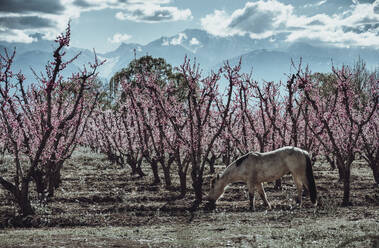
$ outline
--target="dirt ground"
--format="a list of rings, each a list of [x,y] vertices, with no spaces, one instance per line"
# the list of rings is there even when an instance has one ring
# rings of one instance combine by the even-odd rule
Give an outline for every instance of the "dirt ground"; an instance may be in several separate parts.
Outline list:
[[[379,188],[373,187],[374,182],[370,169],[362,160],[353,164],[351,192],[352,207],[339,207],[342,200],[342,183],[338,182],[337,171],[331,171],[328,164],[317,162],[314,166],[314,173],[319,196],[319,205],[314,209],[308,197],[304,197],[304,206],[300,209],[295,206],[296,189],[290,176],[283,177],[283,190],[275,190],[272,183],[264,185],[268,199],[273,206],[273,210],[267,211],[258,196],[256,201],[257,207],[255,213],[248,210],[247,187],[243,184],[234,184],[227,188],[224,195],[217,203],[217,210],[207,212],[202,205],[199,211],[193,213],[188,210],[194,197],[191,190],[185,199],[172,200],[178,193],[177,189],[166,190],[163,185],[158,186],[150,185],[153,177],[149,176],[141,179],[130,176],[128,168],[120,168],[109,163],[102,155],[92,153],[85,149],[80,149],[65,165],[62,173],[63,181],[51,203],[43,206],[34,200],[33,204],[38,215],[29,220],[36,227],[30,228],[15,228],[16,220],[10,217],[15,214],[17,208],[10,202],[4,189],[0,188],[0,247],[339,247],[379,247]],[[1,175],[10,175],[11,158],[6,156],[0,166]],[[178,179],[173,169],[174,186],[178,186]],[[206,177],[205,193],[211,176]],[[221,172],[224,167],[220,166],[216,168]],[[145,167],[145,172],[149,173],[150,169]]]

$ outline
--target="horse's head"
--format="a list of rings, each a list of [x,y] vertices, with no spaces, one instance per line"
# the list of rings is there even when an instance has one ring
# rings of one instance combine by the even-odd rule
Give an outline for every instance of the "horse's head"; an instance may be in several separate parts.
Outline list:
[[[223,184],[221,182],[222,180],[218,174],[217,176],[211,179],[210,184],[210,188],[208,196],[208,201],[211,203],[215,203],[217,199],[221,196],[224,190]]]

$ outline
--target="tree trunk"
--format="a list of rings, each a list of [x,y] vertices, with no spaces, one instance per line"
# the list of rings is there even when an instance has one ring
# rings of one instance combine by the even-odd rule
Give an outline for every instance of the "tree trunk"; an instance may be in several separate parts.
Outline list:
[[[30,215],[34,215],[35,213],[34,209],[32,208],[31,203],[29,197],[29,180],[23,179],[22,182],[21,189],[16,196],[16,199],[18,204],[20,208],[21,215],[24,217]]]
[[[142,159],[135,159],[129,155],[127,155],[127,162],[129,166],[130,166],[132,170],[131,174],[132,176],[138,174],[139,178],[140,177],[146,176],[145,175],[141,169]]]
[[[274,189],[279,190],[283,189],[282,188],[282,182],[281,178],[277,179],[275,182]]]
[[[153,185],[160,184],[161,181],[159,176],[158,169],[158,165],[157,161],[153,160],[150,164],[152,169],[154,178]]]
[[[379,186],[379,165],[378,161],[370,161],[369,164],[370,168],[371,167],[373,174],[376,185]]]
[[[54,196],[54,191],[60,186],[61,182],[61,174],[60,172],[61,166],[57,165],[60,167],[53,170],[52,170],[50,175],[48,175],[49,186],[48,189],[48,198],[50,198]]]
[[[30,180],[25,178],[22,179],[21,186],[21,190],[19,189],[18,184],[16,185],[13,184],[0,177],[0,184],[14,196],[14,200],[17,205],[19,206],[21,215],[22,216],[24,217],[28,215],[32,215],[35,213],[31,205],[31,203],[29,197],[29,186]]]
[[[346,172],[344,166],[344,164],[342,163],[338,163],[337,161],[337,166],[339,177],[339,182],[343,182],[345,181],[344,177],[346,176]]]
[[[231,160],[231,156],[230,156],[229,152],[226,152],[228,153],[223,156],[222,157],[223,162],[225,165],[229,165]]]
[[[347,164],[345,164],[343,172],[343,182],[344,190],[342,206],[347,206],[351,205],[350,198],[350,180],[351,170],[350,172],[351,167],[351,163]]]
[[[36,186],[36,190],[38,195],[38,199],[40,200],[41,204],[42,202],[45,198],[46,180],[45,182],[43,171],[37,168],[33,171],[33,173],[32,177],[34,182]]]
[[[38,197],[41,203],[49,198],[53,197],[55,189],[57,189],[60,185],[62,181],[61,180],[61,175],[60,173],[63,163],[62,161],[54,163],[50,162],[44,164],[42,169],[37,168],[33,170],[32,179],[36,185],[36,190],[38,194]],[[47,193],[47,196],[44,194]]]
[[[178,168],[178,173],[180,181],[180,193],[179,198],[184,198],[187,192],[187,173],[189,165],[188,161],[186,160],[182,161],[181,157],[180,156],[180,152],[177,150],[175,154],[172,155],[176,157],[175,158],[176,164]]]
[[[184,198],[187,192],[187,186],[186,173],[180,169],[179,168],[178,175],[179,173],[180,185],[180,196],[178,197],[183,198]]]
[[[210,173],[213,174],[215,173],[215,165],[214,167],[216,160],[216,156],[214,155],[212,155],[210,159],[208,161],[210,168]]]
[[[167,188],[171,187],[172,184],[171,179],[170,170],[169,166],[165,167],[167,166],[162,166],[163,170],[165,183],[165,187]]]
[[[193,182],[193,187],[195,195],[195,200],[192,207],[193,207],[194,211],[195,210],[198,208],[202,201],[202,179],[198,179],[194,184]]]
[[[371,148],[366,148],[364,153],[362,155],[364,156],[362,156],[366,161],[371,169],[372,169],[373,175],[375,182],[375,186],[378,187],[379,185],[379,147],[378,147],[374,150],[369,149]]]
[[[138,176],[142,178],[143,177],[146,175],[142,170],[139,164],[136,168],[136,172],[138,175]]]
[[[202,172],[198,166],[194,166],[193,165],[191,174],[192,180],[192,185],[194,190],[195,196],[195,201],[192,207],[194,211],[195,210],[196,210],[202,201],[202,193],[203,177]]]
[[[136,164],[135,162],[128,162],[129,167],[130,165],[131,170],[130,175],[132,176],[138,174]]]
[[[162,158],[161,163],[163,170],[164,174],[165,184],[166,188],[170,188],[172,185],[171,176],[170,171],[172,163],[175,161],[175,156],[172,154],[171,154],[168,159],[167,164],[165,164],[165,160],[166,159]]]
[[[108,150],[107,153],[107,157],[109,161],[113,164],[115,164],[115,163],[119,165],[123,168],[124,165],[123,164],[120,160],[120,156],[117,155],[112,152],[110,151],[112,150]]]
[[[331,157],[327,155],[326,156],[325,155],[326,159],[330,165],[332,170],[334,170],[336,168],[335,161],[333,158],[333,155],[332,156],[332,157]]]

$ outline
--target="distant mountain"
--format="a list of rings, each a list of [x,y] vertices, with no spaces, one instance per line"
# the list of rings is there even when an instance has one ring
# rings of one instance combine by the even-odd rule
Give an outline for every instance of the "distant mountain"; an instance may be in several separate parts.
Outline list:
[[[286,78],[285,73],[290,73],[291,61],[291,54],[287,52],[273,50],[261,49],[259,50],[255,50],[251,52],[237,56],[228,60],[231,65],[234,65],[238,63],[241,58],[242,60],[242,66],[241,70],[248,73],[252,72],[252,76],[254,80],[263,81],[261,80],[270,81],[285,80]],[[221,64],[218,65],[221,66]]]
[[[354,47],[350,48],[328,47],[320,47],[312,46],[306,43],[295,43],[290,46],[287,51],[291,54],[298,57],[302,56],[308,58],[312,60],[322,60],[327,59],[336,63],[340,65],[345,64],[351,64],[355,61],[360,57],[365,60],[366,63],[378,66],[379,64],[379,58],[378,60],[379,50],[374,49],[361,47],[363,48]]]
[[[301,60],[302,67],[309,66],[309,69],[313,72],[331,72],[332,66],[340,67],[343,65],[347,65],[351,66],[358,61],[359,57],[364,60],[369,70],[374,70],[379,68],[379,50],[364,48],[344,48],[322,47],[318,47],[303,43],[295,43],[284,49],[271,50],[263,49],[255,50],[229,59],[230,64],[237,64],[242,57],[242,71],[247,72],[253,72],[253,78],[258,81],[263,80],[270,81],[287,80],[288,75],[295,72],[295,69],[292,65],[292,60],[295,66],[298,66]]]
[[[16,50],[16,55],[12,67],[12,71],[15,73],[21,72],[25,75],[26,79],[26,83],[34,82],[36,81],[36,75],[34,75],[33,70],[37,75],[39,77],[41,77],[41,73],[45,76],[45,66],[48,61],[54,61],[53,52],[56,47],[55,42],[51,41],[41,40],[28,44],[20,43],[14,43],[0,42],[0,47],[2,54],[5,48],[7,49],[9,54],[12,53],[15,48]],[[88,62],[94,62],[94,55],[92,51],[76,48],[70,47],[64,51],[66,51],[65,60],[69,60],[75,56],[79,53],[81,53],[77,60],[76,60],[65,69],[63,75],[66,78],[72,76],[72,73],[75,73],[82,69],[84,64],[88,66]]]
[[[140,57],[148,54],[154,57],[162,57],[173,66],[177,66],[183,63],[185,56],[198,63],[205,73],[222,65],[224,60],[229,60],[231,64],[236,64],[242,56],[242,71],[247,72],[253,71],[254,80],[286,80],[286,74],[290,74],[294,70],[291,66],[291,59],[298,63],[301,56],[304,65],[310,65],[310,69],[314,72],[330,72],[332,64],[339,66],[343,64],[352,65],[359,57],[365,61],[369,69],[379,68],[379,50],[368,48],[345,48],[314,46],[302,42],[290,44],[283,42],[285,37],[271,37],[267,39],[254,40],[247,36],[219,37],[213,36],[202,30],[196,29],[188,29],[170,37],[162,37],[144,45],[132,43],[128,44],[122,43],[116,50],[102,54],[98,54],[99,58],[108,60],[100,69],[99,77],[106,82],[117,72],[126,67],[134,57]],[[35,79],[30,67],[39,73],[44,71],[44,66],[48,60],[53,60],[52,55],[55,46],[54,42],[40,39],[29,44],[0,42],[0,49],[6,48],[11,51],[16,46],[17,53],[14,63],[13,72],[22,71],[31,82]],[[68,77],[84,65],[93,61],[94,56],[91,50],[68,47],[66,60],[81,52],[79,57],[65,72],[64,76]]]
[[[166,61],[174,66],[178,66],[184,62],[185,55],[192,61],[196,60],[204,71],[209,71],[219,64],[223,61],[248,52],[263,48],[272,49],[278,46],[268,39],[264,40],[253,40],[246,36],[239,36],[222,38],[211,35],[205,31],[197,29],[187,29],[174,36],[168,37],[162,37],[149,43],[145,46],[137,44],[122,44],[114,51],[101,55],[109,60],[112,65],[113,70],[107,69],[108,75],[103,74],[105,77],[113,75],[116,72],[127,66],[134,57],[134,51],[137,57],[143,56],[148,54],[154,57],[164,57]]]

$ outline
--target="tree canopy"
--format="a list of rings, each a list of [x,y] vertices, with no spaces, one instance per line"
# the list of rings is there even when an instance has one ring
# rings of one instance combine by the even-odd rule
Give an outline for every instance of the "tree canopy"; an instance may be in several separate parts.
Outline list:
[[[164,58],[155,58],[149,55],[147,55],[142,57],[133,59],[128,66],[115,74],[111,79],[109,83],[109,90],[110,96],[114,99],[118,95],[120,87],[120,83],[124,80],[129,83],[136,85],[139,80],[137,80],[137,77],[142,77],[142,80],[147,80],[152,75],[157,77],[155,81],[162,86],[166,84],[171,81],[174,82],[178,89],[177,93],[180,98],[183,96],[184,92],[183,80],[184,80],[182,73],[175,73],[171,65],[166,62]]]

